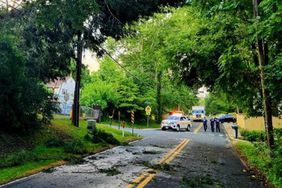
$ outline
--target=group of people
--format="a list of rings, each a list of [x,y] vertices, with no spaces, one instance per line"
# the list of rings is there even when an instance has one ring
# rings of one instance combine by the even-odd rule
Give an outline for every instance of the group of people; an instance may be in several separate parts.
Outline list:
[[[212,132],[217,131],[215,132],[220,132],[220,120],[217,118],[211,118],[210,121],[211,130]],[[208,121],[205,116],[203,120],[204,131],[206,132],[206,131],[208,127]]]

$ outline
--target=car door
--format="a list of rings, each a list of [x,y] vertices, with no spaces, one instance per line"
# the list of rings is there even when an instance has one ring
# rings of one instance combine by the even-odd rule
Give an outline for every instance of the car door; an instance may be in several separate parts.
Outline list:
[[[180,119],[180,128],[183,129],[187,128],[187,121],[185,116],[182,116]]]

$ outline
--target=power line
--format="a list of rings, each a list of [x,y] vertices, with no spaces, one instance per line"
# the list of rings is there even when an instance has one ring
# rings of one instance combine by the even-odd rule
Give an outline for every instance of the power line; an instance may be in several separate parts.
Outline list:
[[[98,45],[103,51],[106,55],[107,55],[120,67],[131,76],[133,77],[140,82],[149,87],[153,87],[147,83],[146,83],[138,78],[138,77],[133,74],[128,70],[120,63],[104,48],[99,45]]]

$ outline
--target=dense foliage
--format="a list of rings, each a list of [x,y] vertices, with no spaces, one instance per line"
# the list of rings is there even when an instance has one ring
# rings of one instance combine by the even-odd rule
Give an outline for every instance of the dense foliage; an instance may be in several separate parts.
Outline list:
[[[240,152],[243,156],[247,158],[249,164],[252,168],[259,169],[266,176],[268,181],[275,187],[282,187],[282,180],[281,176],[282,172],[282,157],[281,159],[282,151],[282,129],[274,129],[274,135],[276,142],[276,147],[271,151],[267,147],[267,146],[264,142],[266,138],[266,135],[264,131],[254,131],[240,130],[241,134],[245,140],[251,141],[250,142],[240,141],[236,144],[236,148],[240,150]],[[271,158],[270,156],[270,152],[272,152]]]
[[[30,63],[28,60],[28,53],[24,51],[21,45],[23,45],[21,36],[15,36],[9,29],[5,28],[5,24],[0,24],[0,30],[7,30],[1,34],[0,39],[0,86],[1,90],[0,95],[0,113],[1,123],[0,129],[5,130],[11,129],[16,130],[29,128],[41,122],[46,124],[56,109],[52,101],[52,95],[38,76],[33,74],[33,67],[30,67]]]
[[[205,101],[206,113],[209,114],[214,115],[222,113],[226,113],[235,112],[236,108],[236,107],[230,98],[230,96],[229,96],[224,93],[210,93],[206,99],[205,97]]]
[[[81,103],[87,106],[100,105],[106,114],[112,115],[113,110],[118,110],[122,112],[123,117],[127,117],[128,111],[134,110],[139,114],[139,118],[145,115],[144,109],[147,105],[151,106],[153,115],[157,115],[157,96],[155,84],[150,80],[154,80],[154,78],[148,79],[143,79],[141,70],[139,69],[131,69],[127,67],[130,71],[135,73],[139,70],[138,79],[129,75],[112,60],[105,56],[100,63],[100,70],[90,75],[90,79],[84,85],[82,92]],[[184,85],[178,86],[173,82],[166,78],[166,80],[161,92],[162,104],[162,113],[170,111],[180,105],[182,109],[187,112],[196,101],[195,96],[191,90]]]
[[[118,38],[123,35],[125,25],[143,16],[149,16],[154,12],[159,10],[160,5],[177,5],[183,1],[160,0],[148,1],[144,2],[138,1],[124,1],[126,0],[112,1],[75,0],[67,1],[56,0],[52,1],[40,0],[37,1],[29,1],[19,9],[8,11],[2,7],[0,9],[0,30],[1,34],[0,43],[1,72],[0,76],[1,82],[0,109],[2,122],[1,128],[9,129],[16,127],[24,129],[40,121],[48,122],[55,108],[52,102],[52,97],[45,85],[48,81],[64,77],[71,73],[71,62],[79,60],[78,52],[86,48],[94,50],[97,54],[102,55],[99,46],[109,35]],[[80,78],[80,71],[77,72],[76,79]],[[78,63],[77,70],[81,68]],[[76,90],[80,90],[78,85]]]

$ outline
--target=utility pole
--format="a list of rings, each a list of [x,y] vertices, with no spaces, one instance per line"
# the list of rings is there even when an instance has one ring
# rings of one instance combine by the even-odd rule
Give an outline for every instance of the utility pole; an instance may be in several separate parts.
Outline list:
[[[74,95],[73,110],[73,117],[72,122],[74,126],[79,127],[79,111],[80,107],[79,103],[80,93],[81,73],[82,59],[82,50],[83,46],[82,41],[82,34],[80,33],[78,33],[77,45],[77,49],[76,66],[76,79]]]
[[[157,121],[159,122],[161,120],[162,112],[162,105],[161,96],[162,82],[161,84],[162,78],[162,73],[163,72],[159,71],[157,73],[157,84],[156,88],[157,92],[156,90],[157,102]]]
[[[6,0],[6,5],[7,13],[9,10],[9,5],[8,0]]]
[[[264,113],[265,129],[265,130],[267,134],[267,138],[268,146],[273,149],[274,145],[273,124],[272,119],[271,98],[270,94],[266,86],[265,75],[264,68],[266,67],[264,66],[268,64],[268,47],[266,42],[256,34],[256,41],[258,57],[260,75],[261,87],[262,96]],[[258,6],[260,2],[260,0],[253,0],[253,13],[255,20],[259,15]]]

